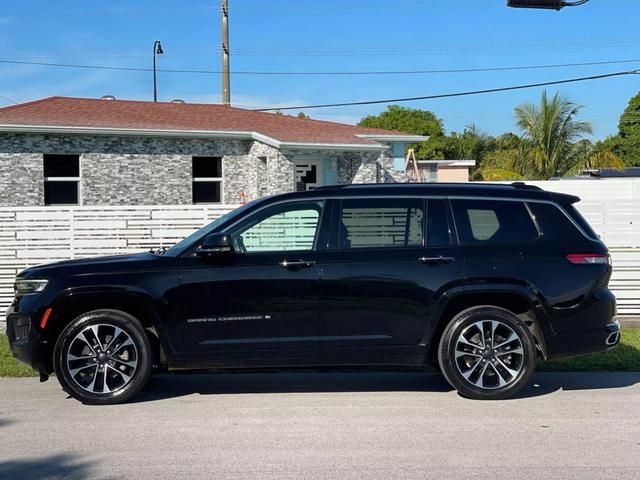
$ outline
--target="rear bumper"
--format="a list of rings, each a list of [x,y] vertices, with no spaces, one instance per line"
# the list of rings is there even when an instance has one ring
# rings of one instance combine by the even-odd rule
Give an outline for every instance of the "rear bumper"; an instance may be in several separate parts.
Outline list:
[[[621,337],[620,332],[620,325],[618,321],[613,321],[600,328],[577,332],[568,333],[557,335],[547,341],[548,355],[550,359],[555,359],[601,352],[613,349],[619,345]]]

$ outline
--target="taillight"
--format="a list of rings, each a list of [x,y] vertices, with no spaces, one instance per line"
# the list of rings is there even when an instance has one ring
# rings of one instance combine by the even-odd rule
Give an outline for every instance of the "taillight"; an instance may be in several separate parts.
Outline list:
[[[566,255],[566,259],[570,262],[574,264],[582,265],[605,264],[611,264],[611,259],[609,254],[604,254],[589,253],[585,254],[570,254]]]

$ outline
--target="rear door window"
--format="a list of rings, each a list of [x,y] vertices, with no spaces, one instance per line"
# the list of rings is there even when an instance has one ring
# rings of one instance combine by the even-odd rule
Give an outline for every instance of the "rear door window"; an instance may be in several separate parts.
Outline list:
[[[530,242],[538,239],[539,233],[524,202],[515,201],[479,200],[451,200],[459,239],[462,244],[497,244]]]
[[[343,199],[340,207],[338,229],[338,249],[394,248],[419,247],[423,245],[424,220],[425,220],[424,203],[422,199],[364,199]]]

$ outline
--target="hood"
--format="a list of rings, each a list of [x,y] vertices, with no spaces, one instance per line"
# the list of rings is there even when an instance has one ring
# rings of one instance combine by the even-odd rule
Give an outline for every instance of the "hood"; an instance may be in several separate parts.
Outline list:
[[[62,270],[68,274],[89,273],[98,273],[106,270],[113,271],[119,270],[124,271],[143,268],[152,262],[156,262],[163,257],[147,252],[143,253],[119,255],[68,260],[51,263],[30,267],[22,271],[17,277],[26,278],[46,277],[59,274]]]

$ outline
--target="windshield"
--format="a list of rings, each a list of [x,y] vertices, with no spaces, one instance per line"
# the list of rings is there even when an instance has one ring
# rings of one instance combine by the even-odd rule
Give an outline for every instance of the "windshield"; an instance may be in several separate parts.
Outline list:
[[[241,215],[249,208],[259,201],[257,200],[240,207],[225,214],[193,233],[176,244],[165,252],[164,255],[171,256],[177,256],[192,245],[210,233],[214,232],[219,226]]]

